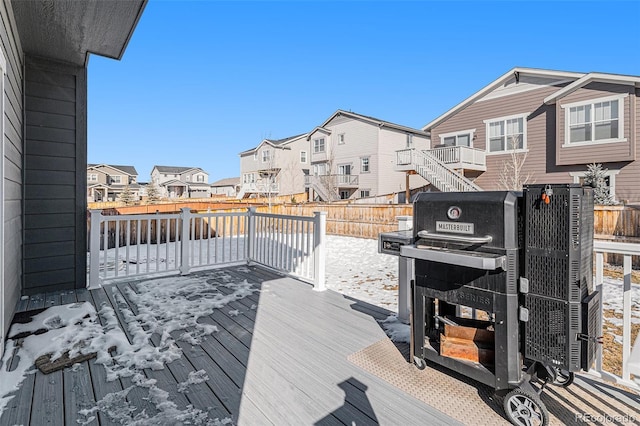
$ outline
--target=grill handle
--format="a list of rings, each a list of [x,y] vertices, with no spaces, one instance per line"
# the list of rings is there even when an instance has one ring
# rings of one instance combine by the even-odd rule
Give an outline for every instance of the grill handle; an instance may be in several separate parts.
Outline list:
[[[492,240],[492,236],[488,235],[484,237],[469,237],[452,235],[432,233],[427,231],[418,231],[418,237],[423,238],[441,241],[450,242],[464,243],[469,244],[489,244]]]

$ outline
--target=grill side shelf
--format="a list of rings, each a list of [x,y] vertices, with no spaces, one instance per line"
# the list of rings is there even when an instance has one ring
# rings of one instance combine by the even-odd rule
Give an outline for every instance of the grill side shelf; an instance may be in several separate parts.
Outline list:
[[[400,247],[400,255],[405,257],[436,262],[485,270],[506,269],[506,256],[487,253],[461,251],[429,246],[407,246]]]

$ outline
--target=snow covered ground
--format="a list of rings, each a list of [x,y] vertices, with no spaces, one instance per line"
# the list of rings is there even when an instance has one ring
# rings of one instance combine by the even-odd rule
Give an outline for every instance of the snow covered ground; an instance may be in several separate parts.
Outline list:
[[[206,282],[207,277],[168,277],[145,281],[138,286],[138,293],[127,291],[126,296],[135,307],[137,314],[119,292],[113,294],[133,341],[129,343],[124,330],[120,328],[114,310],[106,306],[97,312],[89,303],[80,303],[47,309],[27,325],[14,325],[9,336],[44,329],[45,333],[24,338],[21,346],[17,347],[14,340],[7,341],[5,356],[0,366],[0,414],[28,374],[32,373],[34,360],[41,355],[52,352],[55,357],[68,350],[74,353],[98,352],[97,363],[104,365],[108,379],[114,380],[121,377],[131,377],[133,385],[121,391],[108,395],[97,402],[95,407],[80,412],[84,425],[93,422],[98,411],[102,412],[116,422],[143,425],[179,421],[185,424],[228,424],[232,419],[210,419],[206,413],[189,406],[181,410],[170,400],[168,390],[158,388],[156,381],[145,378],[142,370],[146,368],[158,369],[181,357],[182,353],[176,342],[180,340],[196,346],[207,336],[217,332],[216,327],[199,322],[199,318],[209,315],[216,309],[224,309],[229,302],[245,297],[255,290],[245,282],[234,282],[231,276],[220,270],[214,272],[232,292],[219,292],[215,286]],[[377,241],[350,237],[327,236],[327,248],[326,275],[328,288],[346,295],[397,312],[398,258],[377,253]],[[128,404],[126,396],[134,386],[145,389],[159,412],[152,419]],[[607,278],[603,286],[604,308],[622,314],[622,281]],[[397,341],[408,340],[409,328],[392,316],[382,323],[391,338]],[[195,371],[183,382],[179,384],[178,391],[187,393],[190,386],[210,380],[205,371]],[[640,285],[634,283],[631,291],[633,323],[640,323]],[[17,367],[10,372],[7,366],[11,354],[17,354],[20,360]],[[150,340],[152,333],[160,337],[154,346]],[[619,320],[610,317],[609,322],[615,325]],[[116,353],[108,353],[111,347],[116,347]]]

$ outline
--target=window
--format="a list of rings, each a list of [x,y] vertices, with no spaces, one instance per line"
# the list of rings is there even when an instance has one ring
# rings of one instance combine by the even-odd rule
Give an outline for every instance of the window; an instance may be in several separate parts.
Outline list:
[[[205,176],[203,175],[197,175],[197,182],[204,182],[205,180]]]
[[[615,199],[615,186],[616,176],[619,172],[619,170],[607,170],[605,173],[606,176],[605,181],[607,186],[609,190],[609,194]],[[572,172],[568,173],[573,177],[573,183],[584,184],[584,179],[586,172]]]
[[[623,114],[620,113],[620,106],[624,104],[624,96],[619,96],[602,98],[586,102],[569,104],[563,106],[565,109],[565,120],[567,124],[565,134],[565,144],[575,144],[594,143],[615,142],[624,141],[623,134]]]
[[[345,164],[343,165],[338,165],[338,174],[341,175],[351,175],[351,165],[349,164]]]
[[[243,183],[247,184],[250,183],[254,183],[255,181],[255,174],[253,173],[245,173],[243,176]]]
[[[255,154],[253,155],[254,161],[257,161],[258,159],[258,153],[257,151],[253,153]]]
[[[121,176],[119,175],[114,175],[116,176],[111,176],[111,182],[114,183],[120,184],[121,182]]]
[[[345,143],[345,134],[343,133],[338,135],[338,144],[340,144],[340,145]]]
[[[98,181],[98,175],[93,173],[92,174],[88,174],[88,181],[94,182]]]
[[[313,167],[313,171],[315,176],[323,176],[327,174],[327,164],[325,163],[321,163],[319,164],[314,164]]]
[[[319,139],[314,139],[314,153],[320,153],[325,152],[325,139],[323,138],[317,138]]]
[[[347,190],[342,190],[339,192],[340,198],[341,199],[348,199],[350,196],[350,192]]]
[[[306,164],[307,162],[307,151],[300,151],[300,162]]]
[[[370,190],[366,189],[368,190],[360,190],[360,198],[363,198],[370,197]]]
[[[362,157],[361,160],[361,173],[369,173],[370,171],[370,161],[369,157]]]
[[[526,117],[530,114],[520,114],[522,115],[499,118],[485,121],[487,129],[487,151],[490,153],[504,153],[512,151],[526,150]]]
[[[186,177],[186,181],[189,182],[190,182],[191,178],[191,175],[187,175]]]
[[[475,130],[474,128],[470,130],[465,130],[457,132],[448,133],[439,135],[441,145],[450,146],[462,146],[471,147]]]
[[[271,151],[269,150],[266,150],[262,151],[262,162],[264,163],[268,163],[271,159]]]
[[[411,134],[406,134],[406,148],[413,148],[413,135]]]

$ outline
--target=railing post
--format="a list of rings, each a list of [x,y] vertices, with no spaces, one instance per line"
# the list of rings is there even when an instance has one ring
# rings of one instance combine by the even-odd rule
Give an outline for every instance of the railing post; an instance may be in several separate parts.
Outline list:
[[[246,256],[248,264],[252,262],[255,256],[254,249],[255,251],[256,237],[255,221],[256,207],[248,207],[248,228],[245,233],[246,243]]]
[[[190,256],[190,228],[191,216],[190,208],[186,207],[183,207],[180,214],[182,226],[181,227],[181,242],[180,246],[181,256],[180,255],[181,260],[180,271],[181,275],[186,275],[190,273],[190,266],[189,262]]]
[[[623,332],[622,365],[622,379],[625,381],[630,381],[631,379],[628,366],[628,362],[631,351],[631,283],[632,261],[631,255],[625,254],[623,259],[623,271],[624,275],[623,282]]]
[[[100,231],[102,219],[102,210],[90,210],[90,235],[89,248],[90,252],[89,269],[89,280],[87,284],[87,288],[100,288],[102,284],[99,271],[100,271]],[[108,242],[105,240],[105,252],[108,248]]]
[[[603,262],[604,254],[601,252],[595,252],[596,263],[595,286],[596,290],[600,292],[600,318],[598,326],[598,336],[603,336],[603,320],[604,316],[603,301],[603,274],[604,260]],[[603,369],[603,345],[597,345],[597,348],[595,364],[595,368],[598,373],[602,373]]]
[[[413,280],[414,271],[413,269],[414,263],[413,259],[399,256],[398,270],[399,274],[398,301],[398,319],[405,323],[409,323],[410,316],[411,296],[410,282]],[[398,231],[404,231],[413,229],[413,216],[398,216],[396,218],[398,222]]]
[[[326,290],[325,277],[326,253],[325,254],[326,246],[325,248],[326,232],[326,212],[314,212],[314,291],[322,291]]]

